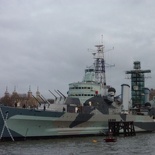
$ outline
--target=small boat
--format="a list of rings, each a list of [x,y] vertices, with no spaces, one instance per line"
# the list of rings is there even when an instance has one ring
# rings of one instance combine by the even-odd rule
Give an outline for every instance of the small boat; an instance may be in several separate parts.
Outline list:
[[[117,140],[117,138],[113,136],[113,132],[112,134],[111,129],[107,136],[104,140],[106,142],[116,142]]]
[[[114,137],[108,137],[104,139],[106,143],[107,142],[116,142],[118,140]]]

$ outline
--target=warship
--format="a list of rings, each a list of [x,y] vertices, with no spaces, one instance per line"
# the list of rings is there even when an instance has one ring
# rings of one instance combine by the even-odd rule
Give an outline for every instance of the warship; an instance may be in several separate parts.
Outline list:
[[[69,84],[68,96],[66,98],[59,90],[55,91],[63,98],[64,98],[63,103],[56,102],[52,104],[48,102],[41,104],[38,103],[38,108],[28,108],[14,107],[4,106],[2,103],[0,106],[0,140],[8,139],[13,141],[17,139],[34,138],[49,138],[63,136],[102,135],[106,133],[108,129],[108,124],[109,120],[122,121],[134,121],[135,132],[151,132],[155,130],[155,120],[154,122],[155,111],[146,99],[143,103],[142,101],[140,93],[144,92],[143,97],[148,98],[148,93],[145,93],[144,89],[144,73],[149,71],[142,71],[140,68],[140,62],[135,62],[134,70],[125,72],[128,74],[131,74],[133,80],[131,80],[132,89],[132,94],[133,102],[131,102],[130,97],[130,86],[127,84],[121,84],[121,96],[115,96],[116,90],[106,84],[104,50],[104,45],[102,44],[100,45],[96,45],[97,49],[93,54],[94,56],[94,62],[92,66],[86,68],[84,78],[82,82],[73,83]],[[57,97],[51,92],[55,97],[58,102]]]

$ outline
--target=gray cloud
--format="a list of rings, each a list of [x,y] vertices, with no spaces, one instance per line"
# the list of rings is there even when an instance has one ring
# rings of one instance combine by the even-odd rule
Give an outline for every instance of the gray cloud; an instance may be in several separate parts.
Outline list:
[[[151,77],[153,78],[146,81],[146,85],[150,88],[155,88],[153,81],[155,74],[153,68],[154,64],[155,34],[155,30],[154,26],[155,22],[154,16],[155,12],[154,8],[155,2],[152,0],[132,0],[128,1],[120,0],[99,0],[95,1],[87,0],[77,0],[79,1],[63,0],[26,0],[19,0],[10,1],[0,0],[0,67],[0,82],[1,80],[0,96],[2,96],[5,91],[6,86],[8,86],[10,94],[16,85],[17,91],[22,93],[28,91],[30,85],[33,92],[35,92],[38,85],[42,94],[48,97],[51,97],[48,90],[60,89],[65,95],[67,91],[69,83],[74,82],[81,81],[83,77],[85,67],[91,65],[93,62],[91,52],[87,48],[95,50],[94,45],[100,43],[102,33],[105,46],[105,50],[115,47],[113,51],[105,52],[106,62],[110,64],[115,64],[115,67],[111,68],[106,68],[107,74],[107,83],[118,89],[118,94],[120,91],[120,85],[123,83],[130,83],[130,81],[125,78],[125,71],[133,68],[133,61],[137,60],[141,61],[142,68],[152,70]]]

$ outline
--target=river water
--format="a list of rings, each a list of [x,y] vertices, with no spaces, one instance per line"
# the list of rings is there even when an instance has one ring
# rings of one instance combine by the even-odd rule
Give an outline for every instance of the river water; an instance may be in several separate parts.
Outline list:
[[[119,137],[117,138],[117,142],[113,142],[107,143],[103,141],[104,137],[100,136],[92,137],[77,137],[63,138],[59,138],[39,140],[30,140],[11,142],[0,142],[0,155],[155,155],[155,133],[145,133],[143,134],[137,134],[136,136],[130,137]]]

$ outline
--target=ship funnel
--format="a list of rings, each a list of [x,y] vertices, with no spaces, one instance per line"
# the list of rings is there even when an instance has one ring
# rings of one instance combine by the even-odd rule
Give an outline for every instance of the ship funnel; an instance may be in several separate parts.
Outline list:
[[[122,98],[121,96],[122,102],[122,112],[126,113],[127,115],[129,111],[129,105],[130,101],[129,98],[130,86],[126,84],[122,84],[121,86],[121,90]]]

